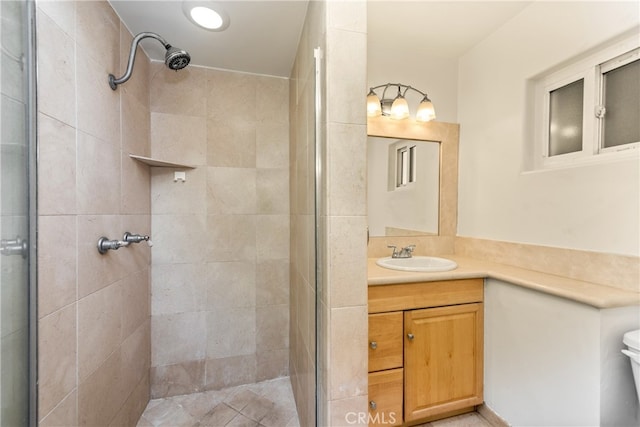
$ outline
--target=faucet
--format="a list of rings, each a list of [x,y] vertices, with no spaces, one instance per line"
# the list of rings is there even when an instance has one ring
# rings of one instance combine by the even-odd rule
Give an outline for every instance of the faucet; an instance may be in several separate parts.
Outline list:
[[[411,258],[414,250],[416,246],[414,245],[410,245],[406,247],[404,247],[398,251],[396,246],[392,245],[388,245],[387,247],[393,249],[392,256],[392,258]]]

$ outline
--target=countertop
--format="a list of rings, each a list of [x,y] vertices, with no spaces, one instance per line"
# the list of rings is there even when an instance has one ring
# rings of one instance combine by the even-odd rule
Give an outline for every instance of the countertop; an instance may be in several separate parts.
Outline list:
[[[443,255],[442,257],[453,260],[459,265],[455,270],[443,272],[409,272],[393,270],[380,267],[375,263],[378,258],[368,258],[368,286],[393,284],[476,278],[492,278],[589,305],[600,309],[629,306],[640,305],[640,293],[540,272],[491,262],[453,255]]]

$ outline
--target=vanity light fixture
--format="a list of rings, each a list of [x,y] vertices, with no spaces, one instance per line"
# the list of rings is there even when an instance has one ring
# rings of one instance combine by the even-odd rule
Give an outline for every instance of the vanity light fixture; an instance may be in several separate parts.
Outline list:
[[[225,30],[230,25],[230,19],[222,7],[214,2],[204,0],[206,1],[183,1],[182,8],[185,15],[191,22],[204,29],[217,32]]]
[[[434,107],[427,94],[413,87],[398,83],[387,83],[382,85],[376,86],[371,88],[367,96],[367,114],[370,118],[382,115],[391,117],[393,119],[401,120],[409,117],[409,108],[405,96],[409,90],[415,91],[423,97],[416,112],[416,121],[423,122],[427,122],[436,119]],[[397,87],[397,95],[393,98],[386,98],[386,92],[391,87]],[[379,98],[375,91],[383,87],[382,99]]]

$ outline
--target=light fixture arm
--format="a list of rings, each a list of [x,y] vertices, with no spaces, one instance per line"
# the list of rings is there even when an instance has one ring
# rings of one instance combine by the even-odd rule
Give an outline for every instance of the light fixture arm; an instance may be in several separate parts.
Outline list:
[[[367,116],[374,117],[379,115],[390,116],[394,119],[403,119],[409,117],[409,110],[405,97],[408,91],[414,91],[422,97],[420,104],[416,113],[416,121],[424,122],[434,120],[436,116],[433,104],[426,93],[414,87],[400,83],[387,83],[380,85],[371,87],[367,96]],[[392,98],[387,98],[386,93],[389,88],[397,88],[397,95]],[[381,99],[374,91],[383,88]]]
[[[403,98],[410,89],[418,93],[424,97],[428,97],[428,95],[420,90],[411,86],[398,83],[387,83],[381,85],[375,86],[370,88],[370,91],[374,91],[383,87],[385,88],[382,95],[382,99],[385,99],[386,91],[389,87],[397,87],[401,92],[403,87],[405,92],[402,92]]]

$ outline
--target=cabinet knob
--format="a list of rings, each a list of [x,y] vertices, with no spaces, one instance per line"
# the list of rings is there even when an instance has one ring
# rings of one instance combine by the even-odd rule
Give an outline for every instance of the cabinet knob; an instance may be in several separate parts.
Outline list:
[[[377,349],[377,342],[375,341],[371,341],[370,344],[370,348],[374,350]]]
[[[376,402],[372,400],[372,401],[369,402],[369,405],[371,410],[376,410],[377,408],[377,406]]]
[[[409,340],[413,340],[414,339],[414,335],[412,333],[408,333],[407,336],[407,337]]]

